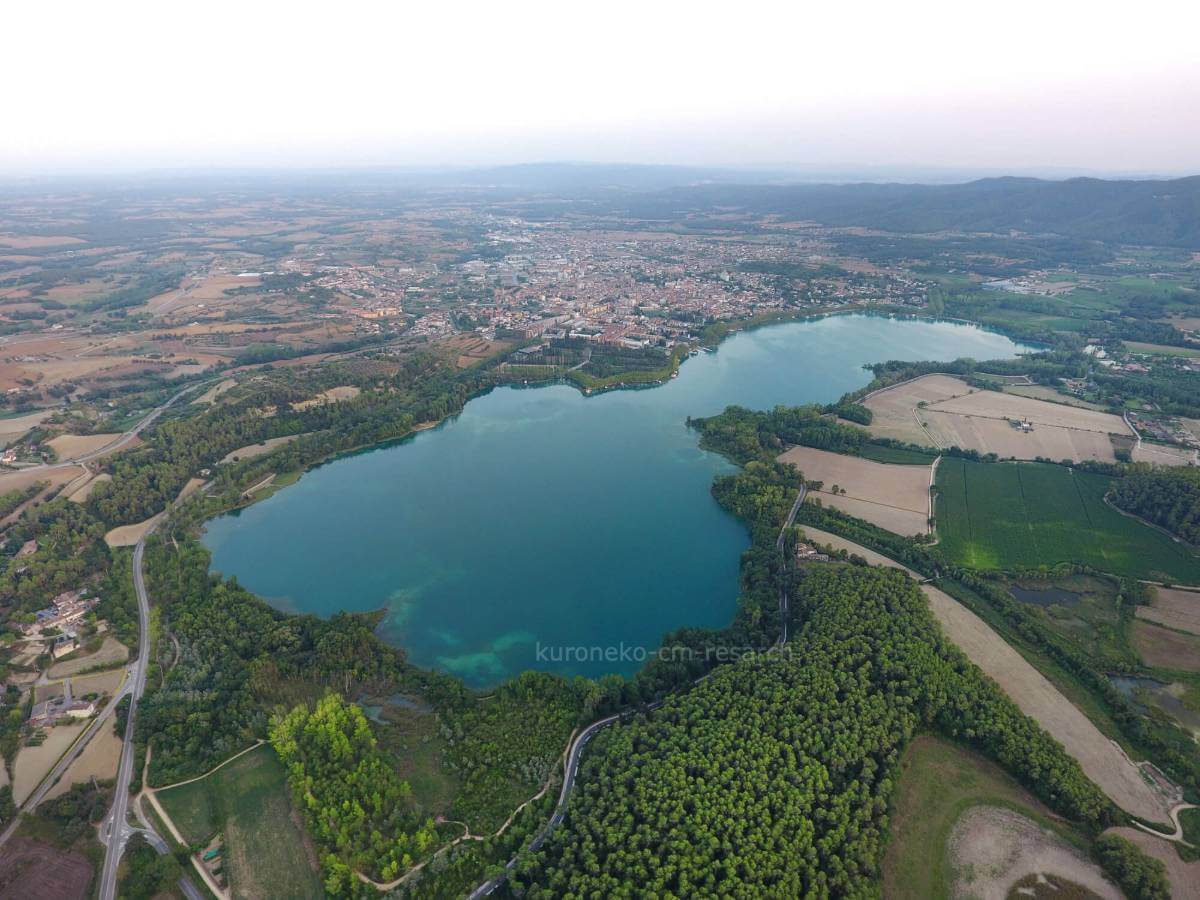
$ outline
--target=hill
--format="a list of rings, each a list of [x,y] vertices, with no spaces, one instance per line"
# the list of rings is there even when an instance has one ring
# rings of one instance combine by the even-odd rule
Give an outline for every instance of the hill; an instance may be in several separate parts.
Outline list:
[[[928,233],[941,231],[1050,233],[1079,239],[1164,246],[1191,247],[1200,245],[1200,176],[1166,180],[1106,180],[1082,177],[1061,181],[1007,177],[983,179],[961,184],[866,184],[824,185],[710,184],[682,186],[628,199],[624,206],[628,214],[650,218],[673,217],[717,208],[740,209],[762,215],[771,214],[836,226],[864,226],[893,232]]]

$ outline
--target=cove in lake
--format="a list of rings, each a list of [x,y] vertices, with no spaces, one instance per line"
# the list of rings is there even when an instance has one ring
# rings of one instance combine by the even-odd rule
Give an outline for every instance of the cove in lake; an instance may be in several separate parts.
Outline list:
[[[216,568],[286,611],[319,614],[386,609],[378,634],[419,665],[452,672],[474,687],[495,684],[528,668],[587,676],[635,672],[668,631],[685,626],[721,627],[729,623],[736,607],[738,562],[748,538],[740,523],[720,509],[709,493],[714,476],[734,469],[724,458],[701,450],[686,418],[715,414],[731,403],[756,408],[832,401],[870,381],[863,364],[896,359],[1010,358],[1026,349],[995,333],[961,324],[852,315],[776,325],[735,334],[712,353],[702,353],[684,362],[678,377],[659,387],[586,396],[568,385],[497,389],[470,402],[458,417],[397,444],[344,456],[306,473],[296,484],[253,506],[208,522],[205,540]]]

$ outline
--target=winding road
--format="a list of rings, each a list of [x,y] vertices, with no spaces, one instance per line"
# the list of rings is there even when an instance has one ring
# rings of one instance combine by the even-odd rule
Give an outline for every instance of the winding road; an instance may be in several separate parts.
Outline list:
[[[574,786],[582,753],[589,741],[602,729],[618,721],[624,716],[631,715],[632,711],[611,715],[594,722],[577,735],[570,748],[564,770],[563,784],[555,811],[547,823],[529,845],[528,850],[533,851],[539,850],[545,840],[564,819],[570,794]],[[520,852],[506,863],[503,873],[479,885],[469,896],[468,900],[478,900],[491,894],[505,881],[520,857]],[[802,484],[777,538],[776,549],[782,553],[787,530],[794,524],[794,520],[807,494],[807,486]],[[782,646],[787,639],[788,598],[786,590],[780,589],[781,632],[777,645]],[[645,709],[652,710],[662,705],[662,699],[648,705]],[[710,671],[692,683],[699,684],[712,676]]]

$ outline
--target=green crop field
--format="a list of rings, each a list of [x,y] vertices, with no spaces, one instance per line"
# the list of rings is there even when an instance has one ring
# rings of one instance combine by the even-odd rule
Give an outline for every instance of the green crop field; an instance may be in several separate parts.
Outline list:
[[[1061,466],[1036,463],[977,463],[959,459],[943,459],[937,474],[936,519],[941,551],[949,561],[983,569],[1035,568],[1065,562],[1079,562],[1116,575],[1166,580],[1188,584],[1200,584],[1200,557],[1151,528],[1118,513],[1102,501],[1111,479],[1105,476],[1081,473]]]
[[[216,833],[224,835],[224,864],[233,898],[273,896],[288,897],[322,897],[322,882],[310,866],[304,846],[304,837],[294,818],[284,770],[271,747],[263,745],[199,781],[158,792],[157,797],[184,837],[193,844],[205,842]]]

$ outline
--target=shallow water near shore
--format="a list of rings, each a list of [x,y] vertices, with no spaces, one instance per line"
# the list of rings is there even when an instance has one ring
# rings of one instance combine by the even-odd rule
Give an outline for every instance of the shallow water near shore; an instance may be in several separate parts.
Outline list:
[[[714,476],[734,470],[722,457],[700,450],[686,418],[715,414],[731,403],[756,408],[831,401],[871,380],[863,364],[895,359],[1009,358],[1026,349],[995,333],[962,324],[852,315],[775,325],[735,334],[714,351],[685,360],[678,377],[659,387],[585,396],[573,387],[501,388],[471,401],[459,416],[398,444],[344,456],[308,472],[295,484],[260,503],[209,522],[204,540],[213,555],[213,567],[285,610],[329,616],[338,611],[386,610],[378,633],[420,665],[452,672],[474,687],[490,686],[529,668],[595,677],[636,671],[669,630],[687,626],[721,627],[729,622],[736,608],[738,559],[748,542],[743,526],[717,506],[709,491]]]

